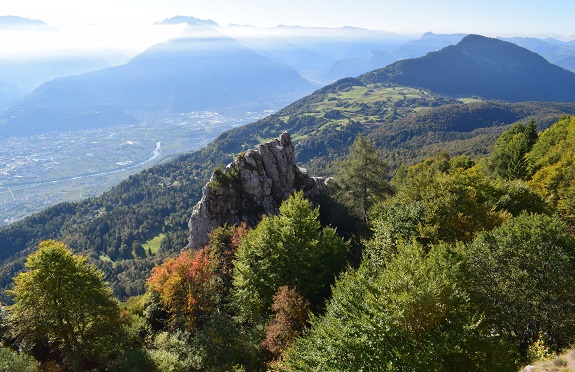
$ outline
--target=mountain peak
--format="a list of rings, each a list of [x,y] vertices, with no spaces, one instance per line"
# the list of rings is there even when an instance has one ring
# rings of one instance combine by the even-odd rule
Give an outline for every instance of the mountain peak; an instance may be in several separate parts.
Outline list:
[[[464,44],[469,43],[482,41],[480,42],[486,42],[495,41],[499,39],[483,36],[484,35],[474,34],[470,34],[468,35],[467,35],[462,39],[460,43]]]
[[[575,101],[575,74],[550,63],[539,55],[512,43],[497,39],[474,34],[463,37],[458,44],[449,46],[420,58],[399,61],[386,67],[361,76],[363,83],[384,82],[423,88],[439,93],[456,97],[471,96],[512,101]]]
[[[170,18],[165,19],[160,22],[155,23],[162,25],[181,24],[186,23],[189,25],[201,25],[215,27],[220,26],[216,22],[210,19],[207,20],[196,18],[192,16],[182,16],[178,15]]]
[[[422,40],[423,38],[427,38],[436,36],[437,35],[430,31],[426,32],[421,36]]]

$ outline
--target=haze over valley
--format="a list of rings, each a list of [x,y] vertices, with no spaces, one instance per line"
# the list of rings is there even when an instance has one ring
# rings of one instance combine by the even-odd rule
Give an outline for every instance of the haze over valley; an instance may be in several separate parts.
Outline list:
[[[258,119],[323,86],[344,77],[356,76],[406,58],[415,58],[459,42],[466,34],[436,34],[429,32],[419,36],[349,27],[340,28],[283,26],[261,27],[232,24],[222,27],[214,21],[176,15],[150,25],[157,30],[154,37],[170,34],[170,38],[128,58],[130,51],[98,48],[62,51],[44,49],[36,56],[23,45],[19,50],[7,50],[0,58],[0,83],[7,85],[0,95],[4,106],[0,113],[2,152],[0,162],[0,224],[9,223],[57,202],[70,201],[98,195],[129,175],[179,154],[199,149],[225,130]],[[575,66],[575,44],[566,41],[517,37],[505,39],[533,50],[568,69]],[[0,21],[0,33],[20,34],[39,37],[49,35],[56,49],[55,37],[63,32],[42,21],[16,17],[2,17]],[[157,151],[156,142],[162,143]]]

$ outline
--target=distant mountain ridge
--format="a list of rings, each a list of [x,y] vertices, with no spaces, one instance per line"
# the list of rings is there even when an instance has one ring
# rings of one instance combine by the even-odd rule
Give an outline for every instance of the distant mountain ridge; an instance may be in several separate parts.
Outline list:
[[[26,29],[35,28],[44,28],[48,29],[49,27],[44,21],[31,19],[18,16],[7,15],[5,16],[0,16],[0,29],[7,29],[28,28]]]
[[[328,80],[336,80],[350,76],[356,76],[372,70],[378,69],[400,60],[410,58],[415,58],[423,56],[428,53],[457,43],[468,34],[435,34],[431,32],[427,32],[416,40],[410,40],[392,50],[383,50],[375,49],[370,52],[368,56],[361,58],[351,58],[339,60],[333,63],[321,73],[321,78]]]
[[[575,44],[572,42],[565,42],[550,38],[546,39],[542,39],[521,37],[515,37],[511,38],[503,38],[500,40],[508,41],[530,50],[541,55],[550,62],[571,71],[575,71]]]
[[[124,65],[112,67],[85,74],[58,79],[45,83],[19,102],[5,110],[0,117],[2,135],[16,135],[31,126],[41,131],[80,129],[82,125],[96,126],[123,123],[133,112],[181,112],[235,109],[249,111],[273,101],[278,100],[285,104],[312,91],[313,85],[304,79],[292,68],[276,63],[244,46],[239,42],[208,26],[198,24],[190,25],[181,37],[153,46]],[[104,110],[109,114],[113,112],[122,113],[115,120],[113,115],[97,115]],[[87,114],[91,117],[87,124],[82,124]],[[55,119],[48,122],[47,117]],[[78,127],[74,128],[74,121]]]
[[[539,55],[512,43],[477,35],[467,35],[456,45],[446,47],[436,52],[432,52],[423,57],[399,61],[388,66],[362,75],[358,78],[366,83],[391,83],[428,89],[435,92],[457,97],[472,96],[516,102],[532,100],[539,101],[559,101],[566,102],[575,100],[575,73],[566,70],[550,63]]]

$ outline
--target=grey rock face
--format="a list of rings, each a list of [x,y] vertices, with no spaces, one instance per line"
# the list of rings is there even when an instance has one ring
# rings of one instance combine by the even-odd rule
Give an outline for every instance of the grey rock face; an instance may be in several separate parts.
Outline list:
[[[222,171],[214,172],[209,182],[203,187],[201,199],[195,207],[188,224],[190,229],[189,246],[192,249],[202,248],[209,241],[208,235],[212,229],[227,224],[237,224],[244,222],[249,226],[255,226],[265,214],[277,214],[281,202],[287,199],[289,195],[296,191],[302,190],[307,198],[313,198],[327,191],[326,179],[308,176],[307,171],[295,165],[294,160],[295,156],[294,149],[289,133],[284,132],[279,138],[265,144],[260,145],[257,150],[249,150],[239,156]]]

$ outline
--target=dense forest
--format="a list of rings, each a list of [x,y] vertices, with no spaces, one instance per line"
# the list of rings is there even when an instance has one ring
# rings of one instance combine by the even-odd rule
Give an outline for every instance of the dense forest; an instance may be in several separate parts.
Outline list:
[[[46,370],[178,371],[231,370],[308,370],[353,371],[363,370],[512,371],[537,360],[556,356],[575,342],[575,204],[575,117],[566,116],[540,133],[534,121],[514,124],[499,136],[486,156],[451,155],[445,150],[412,165],[392,169],[368,136],[358,135],[345,156],[332,166],[334,182],[317,206],[295,192],[281,206],[278,215],[265,216],[255,227],[225,225],[212,231],[209,244],[197,251],[184,250],[166,259],[159,253],[153,256],[153,267],[144,284],[145,293],[119,303],[105,279],[107,274],[92,264],[94,256],[74,253],[62,242],[48,239],[31,250],[25,262],[26,270],[16,275],[8,294],[14,303],[2,310],[0,364],[11,370],[36,370],[38,363]],[[177,188],[178,179],[165,179],[162,188]],[[148,253],[135,243],[130,252],[141,257]],[[62,206],[62,214],[75,212],[67,204]],[[87,216],[98,214],[85,205]],[[568,361],[557,357],[559,365]]]
[[[193,207],[201,195],[201,190],[215,167],[229,162],[239,153],[278,136],[284,131],[289,131],[295,144],[298,164],[308,169],[309,174],[331,176],[336,170],[336,164],[347,152],[356,136],[361,134],[375,145],[383,159],[393,168],[415,164],[443,150],[452,156],[467,155],[473,158],[486,155],[499,135],[516,122],[534,119],[540,130],[548,127],[563,115],[575,115],[575,103],[526,102],[510,103],[469,99],[460,100],[443,96],[421,89],[388,84],[372,84],[355,78],[347,78],[327,86],[268,117],[224,133],[203,149],[134,175],[102,195],[79,202],[60,204],[0,229],[0,298],[5,302],[11,302],[10,297],[3,294],[4,288],[11,286],[13,276],[22,269],[27,255],[33,252],[40,241],[48,239],[63,241],[73,252],[87,255],[90,261],[105,273],[106,280],[111,283],[114,295],[122,300],[144,293],[146,280],[152,267],[176,253],[186,245],[188,234],[187,222]]]

